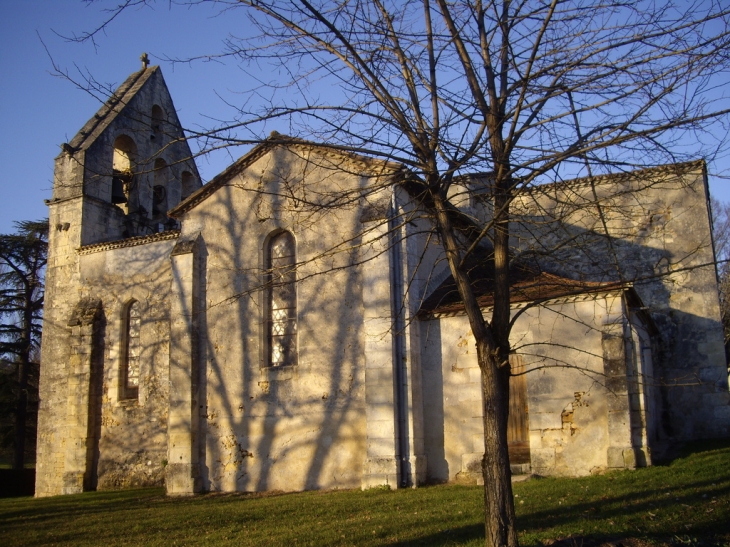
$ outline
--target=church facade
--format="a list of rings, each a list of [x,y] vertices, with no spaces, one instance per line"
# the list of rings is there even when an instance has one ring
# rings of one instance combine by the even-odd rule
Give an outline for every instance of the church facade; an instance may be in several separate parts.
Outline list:
[[[159,68],[152,66],[132,75],[57,157],[53,193],[49,204],[50,231],[42,351],[36,496],[162,484],[172,496],[208,491],[251,491],[420,485],[430,482],[480,481],[482,399],[474,342],[433,227],[404,181],[402,166],[274,134],[203,186]],[[512,472],[576,476],[651,464],[652,450],[666,443],[730,434],[730,402],[713,252],[706,170],[702,161],[543,186],[518,194],[513,205],[513,249],[525,258],[513,274],[510,436]],[[490,197],[471,191],[476,178],[466,178],[451,198],[460,214],[482,223],[490,218]],[[476,262],[472,276],[486,317],[491,310],[489,273]]]

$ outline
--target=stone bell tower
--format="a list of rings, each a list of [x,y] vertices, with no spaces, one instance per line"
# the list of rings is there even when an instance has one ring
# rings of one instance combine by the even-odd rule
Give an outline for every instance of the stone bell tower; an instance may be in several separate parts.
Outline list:
[[[50,229],[42,349],[36,496],[78,492],[95,488],[102,400],[105,395],[102,380],[106,348],[102,333],[108,312],[100,296],[88,285],[89,270],[101,255],[82,263],[83,249],[96,244],[124,245],[126,241],[160,237],[179,228],[176,221],[167,216],[166,212],[201,186],[200,178],[159,66],[149,66],[145,53],[142,69],[130,75],[69,143],[64,143],[55,163],[53,197],[48,201]],[[116,265],[114,275],[118,278],[125,265]]]

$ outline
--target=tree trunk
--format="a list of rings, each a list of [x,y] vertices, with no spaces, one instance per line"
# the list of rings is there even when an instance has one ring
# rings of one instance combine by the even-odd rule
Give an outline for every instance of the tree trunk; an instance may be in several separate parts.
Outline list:
[[[18,394],[15,418],[15,431],[13,465],[13,469],[23,469],[25,462],[26,431],[28,396],[28,383],[32,328],[32,290],[26,281],[24,300],[22,333],[21,337],[18,370]]]
[[[494,340],[491,344],[476,338],[478,361],[481,371],[483,402],[483,418],[485,451],[482,463],[482,471],[484,483],[486,546],[518,546],[508,447],[509,383],[511,371],[509,361],[510,344],[509,339],[510,325],[509,234],[509,196],[511,189],[511,180],[506,174],[510,172],[506,162],[496,162],[494,188],[494,285],[492,319],[489,326]],[[492,147],[503,152],[504,144],[495,126],[492,132]]]
[[[518,545],[508,451],[507,428],[509,409],[509,382],[510,372],[509,367],[500,366],[502,359],[494,352],[490,352],[486,346],[477,342],[477,352],[479,365],[481,370],[483,401],[483,419],[485,450],[482,462],[482,472],[484,481],[485,523],[486,545],[515,547]]]
[[[18,393],[15,417],[15,426],[13,464],[13,469],[23,469],[25,461],[25,451],[26,429],[28,394],[28,369],[27,356],[21,356],[21,361],[18,366]]]
[[[462,267],[458,243],[443,201],[439,196],[434,196],[436,216],[450,268],[460,295],[476,342],[478,362],[481,370],[483,401],[483,418],[485,449],[482,465],[484,484],[485,544],[489,547],[518,547],[508,452],[507,428],[509,408],[509,302],[508,257],[507,253],[508,233],[503,222],[500,234],[495,237],[495,301],[492,324],[486,324],[467,274]],[[500,216],[507,217],[506,206]]]

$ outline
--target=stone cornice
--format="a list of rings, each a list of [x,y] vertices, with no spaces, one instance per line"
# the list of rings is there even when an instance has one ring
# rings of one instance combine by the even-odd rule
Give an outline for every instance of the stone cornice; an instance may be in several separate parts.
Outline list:
[[[566,295],[548,299],[541,301],[537,304],[538,307],[592,300],[614,296],[619,296],[625,292],[631,290],[631,286],[627,285],[622,287],[601,290],[599,289],[572,295]],[[460,316],[464,316],[467,314],[463,308],[458,310],[452,310],[445,312],[441,312],[437,311],[424,314],[419,317],[422,320],[428,320]],[[535,302],[523,301],[510,304],[510,310],[518,310],[530,305],[535,306]],[[483,313],[492,311],[492,306],[481,307]]]
[[[639,179],[645,179],[653,177],[662,178],[669,176],[681,176],[693,171],[706,171],[706,164],[703,159],[691,161],[664,165],[619,173],[614,173],[590,177],[584,177],[536,185],[516,190],[516,195],[532,194],[538,192],[548,192],[556,189],[575,188],[584,187],[591,184],[601,185],[622,182],[628,182]]]
[[[97,243],[84,246],[77,249],[78,255],[84,255],[116,249],[130,247],[168,240],[177,239],[180,234],[180,230],[171,230],[149,235],[133,237],[114,241]]]

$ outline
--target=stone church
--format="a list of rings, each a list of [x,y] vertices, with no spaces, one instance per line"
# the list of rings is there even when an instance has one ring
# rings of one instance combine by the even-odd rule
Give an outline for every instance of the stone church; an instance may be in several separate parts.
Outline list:
[[[203,186],[159,67],[147,67],[131,75],[56,157],[53,196],[48,202],[51,227],[42,349],[36,496],[164,484],[169,494],[418,485],[431,482],[478,481],[483,442],[480,379],[473,338],[435,231],[405,182],[403,166],[273,134]],[[671,442],[730,435],[730,402],[715,270],[705,164],[701,161],[539,186],[519,193],[512,206],[515,266],[512,278],[513,346],[509,437],[512,472],[572,476],[652,464],[652,453]],[[491,216],[488,175],[463,176],[451,194],[455,215],[482,224]],[[486,318],[492,305],[489,272],[476,258],[470,273]],[[485,245],[474,256],[489,254]]]

